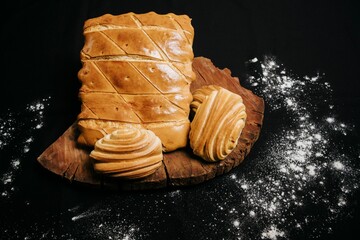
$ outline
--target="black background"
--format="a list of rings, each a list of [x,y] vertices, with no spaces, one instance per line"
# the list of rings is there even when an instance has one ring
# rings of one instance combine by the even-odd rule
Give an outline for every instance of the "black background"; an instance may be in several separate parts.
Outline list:
[[[326,79],[332,84],[334,97],[339,107],[339,113],[345,120],[355,122],[358,126],[360,116],[359,105],[360,101],[359,56],[360,19],[359,14],[360,10],[358,1],[292,1],[286,0],[224,1],[126,1],[12,1],[1,7],[1,84],[0,100],[2,113],[10,109],[21,109],[27,103],[39,98],[51,96],[51,108],[47,114],[46,123],[31,151],[33,159],[29,159],[26,166],[37,176],[27,176],[38,185],[25,183],[24,197],[30,192],[35,192],[41,200],[26,213],[43,209],[55,209],[68,207],[61,201],[73,195],[80,199],[94,196],[90,190],[67,184],[42,170],[35,161],[37,156],[72,124],[80,110],[80,103],[77,95],[80,84],[77,78],[77,73],[81,67],[79,54],[83,44],[82,26],[86,19],[99,16],[106,13],[117,14],[130,12],[143,13],[150,11],[165,13],[187,14],[191,17],[195,33],[193,49],[195,56],[204,56],[211,59],[218,68],[230,68],[233,75],[245,79],[247,72],[245,62],[252,58],[272,54],[300,75],[319,72],[326,72]],[[323,239],[351,239],[357,230],[359,217],[356,195],[354,202],[354,212],[353,216],[336,225],[332,234],[323,236]],[[20,207],[15,210],[3,210],[1,218],[8,214],[8,221],[16,221],[17,211],[26,211]],[[2,154],[1,161],[6,161],[6,155]],[[106,193],[98,193],[97,198],[101,201],[101,195]],[[247,82],[242,82],[243,86],[250,88]],[[355,129],[357,136],[360,131]]]

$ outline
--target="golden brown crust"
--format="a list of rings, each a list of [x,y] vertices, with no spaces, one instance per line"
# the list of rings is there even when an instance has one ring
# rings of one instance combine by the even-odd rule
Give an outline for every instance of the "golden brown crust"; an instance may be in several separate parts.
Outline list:
[[[84,25],[85,44],[81,52],[82,59],[87,59],[102,56],[135,55],[147,57],[151,59],[156,59],[163,60],[165,56],[173,61],[186,62],[193,58],[192,46],[194,34],[194,30],[191,24],[191,20],[187,15],[163,14],[159,14],[152,12],[141,14],[130,13],[118,15],[105,14],[99,17],[87,20]]]
[[[173,150],[177,145],[186,146],[188,137],[188,133],[190,129],[190,123],[187,119],[182,121],[174,122],[163,122],[157,123],[141,124],[131,123],[132,126],[138,128],[144,128],[153,131],[162,141],[163,147],[163,151],[167,152]],[[125,125],[130,123],[126,123],[117,121],[106,121],[94,119],[88,119],[86,120],[79,120],[77,125],[79,129],[82,133],[78,138],[78,142],[85,145],[93,146],[97,140],[110,133]],[[165,141],[166,145],[163,145]]]
[[[83,66],[77,75],[82,84],[79,95],[82,103],[81,112],[78,117],[81,134],[79,138],[80,143],[91,145],[98,140],[100,136],[111,129],[98,127],[111,122],[119,122],[119,125],[127,123],[139,124],[144,127],[155,126],[152,130],[161,138],[165,151],[171,151],[185,146],[190,123],[188,119],[192,97],[189,86],[195,77],[192,67],[193,54],[192,47],[194,32],[190,18],[185,15],[147,13],[143,14],[136,14],[132,12],[116,16],[108,14],[95,18],[87,20],[84,25],[85,43],[81,52],[81,58]]]

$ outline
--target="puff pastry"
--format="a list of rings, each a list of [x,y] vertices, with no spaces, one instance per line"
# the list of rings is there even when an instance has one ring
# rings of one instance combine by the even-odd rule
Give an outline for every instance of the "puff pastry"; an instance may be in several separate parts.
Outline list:
[[[143,129],[138,129],[130,125],[124,125],[112,133],[107,135],[96,142],[95,147],[89,155],[95,160],[94,165],[94,170],[112,177],[117,177],[127,179],[136,179],[145,177],[155,172],[162,164],[163,155],[162,152],[162,145],[160,140],[152,131]]]
[[[190,141],[190,145],[194,153],[207,161],[213,162],[215,161],[224,160],[232,151],[236,147],[238,140],[245,125],[246,117],[246,110],[240,95],[233,93],[222,87],[214,85],[209,85],[196,90],[193,94],[194,101],[191,104],[191,109],[196,113],[191,123],[191,127],[189,135]]]
[[[192,48],[194,33],[190,18],[186,15],[165,14],[163,15],[152,12],[141,14],[131,13],[116,16],[108,14],[95,18],[87,20],[84,25],[83,33],[85,38],[85,42],[80,54],[82,63],[82,67],[77,76],[82,84],[79,95],[82,104],[80,113],[78,117],[78,126],[81,132],[77,142],[92,146],[97,140],[119,128],[124,124],[130,124],[152,130],[162,141],[164,151],[171,151],[186,146],[190,124],[189,120],[190,104],[192,100],[190,84],[196,78],[192,68],[193,54]]]

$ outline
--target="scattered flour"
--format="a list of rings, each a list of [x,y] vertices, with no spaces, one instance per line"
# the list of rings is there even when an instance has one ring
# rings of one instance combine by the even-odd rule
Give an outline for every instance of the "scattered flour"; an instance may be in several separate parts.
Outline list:
[[[248,212],[245,216],[249,216],[249,212],[256,213],[258,227],[262,226],[266,229],[262,231],[261,238],[266,239],[276,239],[296,233],[298,229],[310,228],[308,238],[315,237],[326,229],[313,228],[311,227],[319,223],[312,208],[317,208],[319,212],[325,212],[322,216],[324,225],[331,225],[341,214],[341,210],[347,206],[347,199],[358,186],[359,171],[352,165],[351,160],[355,158],[354,150],[343,153],[344,146],[339,145],[339,138],[346,138],[351,131],[353,127],[338,120],[334,111],[334,105],[331,99],[331,87],[329,83],[322,81],[322,75],[299,77],[293,74],[273,57],[265,56],[263,62],[255,58],[249,61],[254,73],[247,78],[250,84],[255,87],[255,92],[263,97],[268,107],[268,121],[274,118],[282,118],[282,123],[269,129],[263,128],[262,134],[266,136],[266,145],[260,150],[259,159],[252,159],[251,171],[254,175],[244,173],[246,169],[238,174],[231,174],[228,179],[233,181],[241,192],[243,212]],[[302,215],[298,214],[299,209],[309,209],[309,212],[304,211]],[[245,217],[242,221],[253,221]],[[245,231],[239,231],[242,235]]]
[[[0,116],[0,151],[8,149],[13,150],[14,153],[11,154],[7,170],[2,175],[0,178],[1,182],[0,183],[1,197],[6,198],[10,198],[12,194],[16,189],[16,185],[14,182],[21,167],[21,160],[30,150],[31,143],[34,141],[34,133],[44,125],[44,110],[49,104],[50,97],[48,97],[34,102],[26,106],[24,111],[18,112],[12,111],[9,108],[7,113]]]
[[[268,239],[275,240],[279,238],[277,237],[284,237],[285,233],[284,232],[277,229],[275,225],[274,227],[273,225],[263,231],[261,234],[261,238],[264,239]]]
[[[90,208],[83,211],[81,206],[77,206],[68,210],[68,212],[72,214],[77,214],[71,218],[76,227],[85,231],[76,231],[76,235],[80,234],[81,238],[90,239],[88,238],[103,239],[130,240],[138,239],[143,236],[139,233],[139,229],[134,223],[128,224],[126,218],[122,217],[118,214],[114,214],[111,208],[107,206],[103,207],[96,205]],[[75,238],[80,236],[73,235]]]

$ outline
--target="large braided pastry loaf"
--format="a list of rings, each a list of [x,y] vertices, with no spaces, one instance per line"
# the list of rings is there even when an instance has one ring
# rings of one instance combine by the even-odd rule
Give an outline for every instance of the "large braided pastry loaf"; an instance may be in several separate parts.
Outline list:
[[[131,124],[136,127],[152,130],[161,140],[164,151],[171,151],[185,146],[187,142],[190,123],[188,119],[192,97],[190,90],[190,84],[196,78],[192,69],[193,53],[192,48],[194,33],[190,18],[185,15],[166,14],[162,15],[152,12],[144,14],[129,13],[115,16],[108,14],[87,20],[84,25],[83,33],[85,38],[85,43],[81,51],[82,68],[77,75],[82,84],[79,95],[82,104],[80,113],[78,117],[78,126],[80,130],[79,143],[93,146],[97,140],[114,131],[123,124]]]

